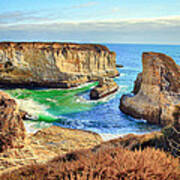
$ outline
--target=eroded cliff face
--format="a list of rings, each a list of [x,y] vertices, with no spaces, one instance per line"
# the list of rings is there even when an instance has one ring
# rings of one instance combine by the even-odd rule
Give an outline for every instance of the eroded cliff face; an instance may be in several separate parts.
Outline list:
[[[102,76],[113,77],[118,75],[118,72],[116,68],[116,55],[114,52],[110,52],[109,49],[104,46],[98,45],[83,44],[61,43],[51,43],[25,42],[27,43],[2,42],[0,45],[0,85],[3,86],[27,86],[68,87],[76,86],[85,82],[96,80],[97,78]]]
[[[25,129],[21,115],[17,104],[15,100],[13,99],[7,94],[1,91],[0,92],[0,152],[1,152],[10,148],[20,148],[24,146],[24,141],[26,132]]]
[[[123,95],[121,99],[120,105],[120,109],[125,113],[130,115],[136,118],[142,118],[147,120],[148,122],[158,124],[165,125],[176,122],[174,115],[176,107],[180,104],[180,66],[177,65],[172,58],[160,53],[156,53],[150,52],[148,53],[143,53],[142,61],[143,65],[143,72],[139,74],[135,82],[134,91],[133,90],[134,96],[132,97],[127,95]]]

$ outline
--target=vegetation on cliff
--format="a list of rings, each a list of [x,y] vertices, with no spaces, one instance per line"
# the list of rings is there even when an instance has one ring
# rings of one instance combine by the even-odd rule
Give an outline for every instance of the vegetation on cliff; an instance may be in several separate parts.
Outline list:
[[[120,148],[113,148],[111,149],[102,150],[96,153],[90,150],[82,151],[75,152],[64,155],[66,156],[57,157],[45,164],[27,166],[20,169],[14,171],[10,174],[7,173],[2,175],[0,178],[7,179],[11,179],[18,180],[20,176],[22,180],[49,179],[70,179],[68,180],[80,179],[84,180],[85,179],[91,180],[100,179],[112,179],[116,180],[121,179],[135,179],[150,180],[154,179],[159,180],[179,180],[180,176],[180,165],[179,160],[172,157],[159,150],[152,149],[148,148],[142,151],[135,151],[135,152]]]
[[[177,156],[178,151],[173,151],[166,140],[173,142],[172,136],[176,140],[178,140],[179,134],[175,136],[169,128],[167,132],[167,128],[163,133],[157,132],[144,135],[130,135],[99,144],[101,142],[101,138],[97,134],[84,131],[66,129],[58,127],[53,127],[42,130],[26,137],[16,133],[17,132],[25,134],[23,123],[15,124],[16,126],[13,131],[13,123],[21,119],[21,114],[14,100],[10,98],[7,94],[1,92],[2,106],[7,108],[4,109],[1,114],[6,119],[1,119],[1,125],[6,124],[6,127],[10,126],[12,128],[5,128],[6,132],[5,137],[9,137],[6,135],[16,132],[10,136],[10,141],[5,142],[3,146],[2,145],[3,152],[0,153],[0,179],[9,179],[13,180],[26,179],[103,179],[142,179],[146,180],[151,179],[157,179],[161,180],[165,179],[174,180],[179,179],[180,175],[180,163],[178,158],[175,158],[169,154],[162,151],[160,149],[171,152],[172,154]],[[179,106],[174,114],[177,119],[177,123],[179,119]],[[156,150],[151,147],[159,148]],[[2,134],[4,133],[2,125]],[[79,149],[87,149],[85,150],[77,150]],[[0,138],[3,140],[7,138]],[[9,119],[8,117],[13,117]]]
[[[180,143],[180,110],[178,102],[179,84],[179,77],[176,76],[176,72],[179,66],[175,67],[173,61],[161,54],[150,53],[145,55],[145,69],[154,75],[151,80],[147,78],[148,73],[143,71],[138,77],[135,88],[134,93],[141,97],[141,100],[137,99],[132,104],[137,105],[141,101],[146,109],[149,102],[151,108],[146,115],[152,115],[154,108],[152,101],[158,99],[158,104],[155,109],[160,107],[161,111],[157,110],[162,117],[159,116],[158,123],[162,124],[166,124],[165,119],[173,125],[164,128],[161,132],[155,132],[150,134],[140,135],[135,135],[131,134],[124,137],[112,140],[107,142],[103,142],[100,136],[95,133],[84,131],[74,130],[57,127],[51,127],[37,132],[37,133],[25,136],[25,131],[22,119],[23,113],[20,112],[16,102],[5,93],[0,93],[1,116],[0,117],[0,151],[0,179],[9,179],[13,180],[20,179],[81,179],[135,179],[149,180],[153,179],[162,180],[180,180],[180,161],[179,157]],[[152,122],[157,122],[156,112],[152,118]],[[147,94],[155,88],[152,94]],[[148,70],[149,64],[153,66]],[[139,114],[132,108],[135,114]],[[169,106],[163,102],[170,103]],[[130,97],[125,97],[124,101]],[[103,81],[100,91],[104,84]],[[168,97],[168,100],[163,98]],[[154,58],[152,63],[152,56]],[[165,58],[164,62],[161,61]],[[149,118],[152,116],[146,116]]]

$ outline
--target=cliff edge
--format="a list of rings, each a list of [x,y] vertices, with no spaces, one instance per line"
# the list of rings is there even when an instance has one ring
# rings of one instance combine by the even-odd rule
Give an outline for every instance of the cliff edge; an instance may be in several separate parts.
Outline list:
[[[95,80],[99,77],[114,77],[119,74],[116,68],[116,54],[112,52],[106,47],[101,45],[89,44],[60,43],[52,43],[30,42],[0,42],[0,87],[63,87],[65,88],[77,86],[83,83]]]

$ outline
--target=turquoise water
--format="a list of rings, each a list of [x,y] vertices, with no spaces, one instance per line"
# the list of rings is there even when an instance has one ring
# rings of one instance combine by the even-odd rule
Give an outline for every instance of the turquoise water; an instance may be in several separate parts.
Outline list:
[[[93,101],[89,100],[89,92],[91,88],[97,84],[97,83],[86,84],[81,87],[77,88],[64,90],[60,89],[56,89],[32,90],[22,89],[8,90],[6,91],[19,100],[20,106],[38,118],[36,121],[39,128],[42,124],[37,122],[48,122],[52,125],[56,125],[69,128],[89,130],[99,133],[104,134],[115,134],[140,133],[144,133],[152,131],[159,129],[159,126],[151,125],[142,120],[137,120],[130,117],[124,114],[119,110],[119,106],[120,98],[123,94],[132,92],[133,87],[133,83],[136,78],[137,74],[142,70],[141,58],[142,52],[149,51],[161,52],[166,54],[170,56],[180,65],[180,46],[160,45],[150,45],[116,44],[106,44],[110,50],[115,51],[117,55],[117,63],[124,65],[125,68],[119,69],[120,77],[114,79],[120,87],[118,92],[108,97],[98,101]]]

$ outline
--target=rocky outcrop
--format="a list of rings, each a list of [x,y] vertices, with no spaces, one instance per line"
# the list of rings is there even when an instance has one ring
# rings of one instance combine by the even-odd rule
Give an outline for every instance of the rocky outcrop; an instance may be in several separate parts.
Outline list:
[[[149,147],[153,147],[161,149],[167,150],[166,144],[163,133],[161,132],[152,132],[150,133],[141,135],[135,134],[128,134],[122,137],[121,137],[107,141],[102,142],[100,145],[94,147],[93,150],[95,152],[97,152],[103,149],[109,149],[117,147],[120,147],[125,148],[131,150],[137,150],[141,149],[142,150]]]
[[[105,78],[101,78],[100,77],[99,82],[98,86],[97,86],[90,91],[90,99],[95,100],[102,98],[115,92],[118,90],[118,86],[116,82],[115,83],[113,79]]]
[[[173,116],[174,114],[175,121],[174,126],[178,128],[179,132],[180,130],[180,104],[179,104],[175,106],[175,110]]]
[[[54,153],[58,155],[58,154],[62,154],[76,150],[81,149],[86,149],[94,147],[94,146],[99,144],[103,141],[102,140],[101,136],[96,133],[88,131],[72,129],[64,128],[56,126],[51,126],[51,127],[40,130],[29,137],[29,144],[30,144],[34,147],[33,149],[41,150],[42,146],[44,150],[45,149],[49,151],[53,154]],[[38,141],[38,146],[37,144]]]
[[[28,87],[70,87],[77,86],[83,83],[90,81],[97,80],[97,77],[105,76],[106,77],[113,77],[118,75],[118,72],[116,68],[116,54],[112,52],[106,47],[101,45],[85,44],[62,43],[58,43],[22,42],[18,43],[10,42],[0,42],[0,87]]]
[[[91,132],[87,131],[70,129],[66,128],[62,128],[57,126],[54,126],[40,130],[33,134],[27,134],[25,143],[23,148],[14,149],[10,149],[2,153],[0,153],[0,175],[3,173],[9,173],[13,170],[18,169],[25,166],[26,165],[34,165],[40,163],[44,163],[43,164],[57,156],[65,154],[75,150],[92,148],[93,147],[101,143],[102,142],[102,138],[98,134]]]
[[[120,64],[116,64],[116,68],[123,68],[124,66]]]
[[[134,88],[132,92],[133,93],[136,95],[139,91],[141,87],[142,79],[142,73],[139,73],[134,83]]]
[[[179,168],[180,164],[179,159],[173,157],[168,153],[163,152],[163,134],[159,132],[143,135],[128,135],[123,138],[120,138],[106,142],[104,142],[90,149],[74,151],[61,155],[61,154],[52,159],[40,163],[38,162],[28,166],[24,166],[20,168],[11,169],[0,174],[0,179],[6,180],[13,179],[19,180],[19,176],[25,179],[94,179],[139,179],[165,179],[170,180],[175,179],[179,180],[180,174]],[[49,154],[45,157],[48,158]]]
[[[173,123],[176,121],[174,114],[177,106],[180,102],[180,66],[177,65],[172,58],[163,54],[159,53],[147,52],[149,53],[143,53],[142,61],[143,65],[143,72],[139,74],[135,82],[135,86],[133,91],[134,95],[124,95],[121,97],[120,106],[121,111],[136,118],[142,118],[146,120],[150,123],[165,125]]]
[[[8,149],[9,148],[19,148],[23,147],[23,145],[25,137],[25,130],[22,118],[21,117],[17,104],[14,99],[10,98],[10,96],[5,93],[1,91],[0,92],[0,152],[1,152]]]

